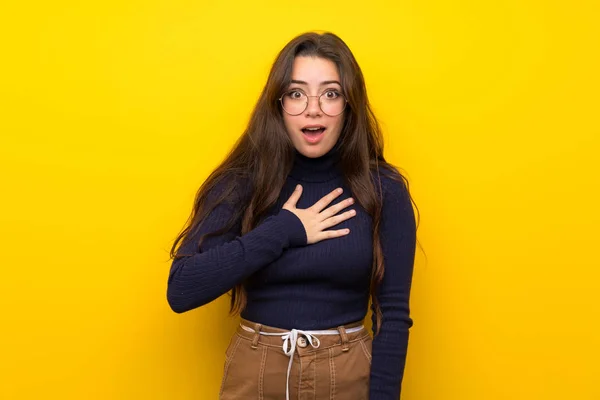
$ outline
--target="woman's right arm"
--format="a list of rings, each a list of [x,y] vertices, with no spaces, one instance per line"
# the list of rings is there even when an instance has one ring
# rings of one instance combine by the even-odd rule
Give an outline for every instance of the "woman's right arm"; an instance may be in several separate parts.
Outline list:
[[[297,209],[296,205],[302,193],[302,186],[298,185],[279,213],[265,219],[262,223],[246,234],[240,236],[239,232],[231,231],[217,237],[208,237],[202,244],[199,252],[195,248],[201,235],[219,230],[229,221],[233,211],[230,206],[224,203],[216,207],[202,222],[201,227],[190,239],[185,241],[180,249],[182,254],[193,254],[173,260],[168,281],[167,298],[172,309],[178,313],[188,311],[208,303],[235,287],[256,271],[278,259],[285,249],[317,242],[350,234],[348,229],[326,230],[356,215],[353,210],[338,214],[342,210],[353,204],[353,199],[347,199],[329,207],[330,203],[342,193],[342,189],[337,189],[322,198],[308,209]]]
[[[233,288],[259,269],[276,260],[286,248],[305,245],[307,241],[306,232],[300,219],[290,211],[282,208],[277,215],[268,217],[254,229],[243,235],[232,231],[217,237],[207,237],[199,252],[196,247],[198,240],[202,235],[221,229],[233,213],[230,205],[220,204],[203,221],[199,230],[181,246],[181,254],[193,254],[176,259],[172,263],[168,281],[167,298],[173,311],[180,313],[194,309],[210,302]]]

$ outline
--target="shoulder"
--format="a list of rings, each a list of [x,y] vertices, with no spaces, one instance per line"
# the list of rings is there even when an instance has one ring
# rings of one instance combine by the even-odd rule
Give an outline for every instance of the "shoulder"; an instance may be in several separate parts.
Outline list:
[[[383,202],[396,199],[410,199],[409,188],[407,179],[403,176],[397,168],[389,164],[384,166],[379,166],[378,169],[372,172],[374,185],[377,193],[381,193],[383,198]]]
[[[209,187],[206,188],[207,194],[207,199],[209,203],[218,202],[218,198],[229,204],[234,204],[246,201],[251,194],[251,179],[246,175],[237,174],[229,172],[230,173],[224,173],[218,176],[212,177],[214,179],[207,179],[206,183],[209,183]]]
[[[410,194],[408,180],[394,166],[382,166],[374,174],[376,192],[381,193],[382,203],[382,211],[383,225],[388,226],[390,222],[395,226],[401,226],[405,229],[414,230],[416,225],[416,215],[413,206],[412,198]]]

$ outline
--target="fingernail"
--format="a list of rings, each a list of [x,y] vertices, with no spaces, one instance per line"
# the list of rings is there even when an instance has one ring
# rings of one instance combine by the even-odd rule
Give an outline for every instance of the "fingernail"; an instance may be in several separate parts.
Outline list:
[[[338,188],[337,191],[338,193],[342,193],[343,191],[343,189],[342,188]]]
[[[295,190],[299,190],[300,189],[300,185],[298,184],[295,189]]]

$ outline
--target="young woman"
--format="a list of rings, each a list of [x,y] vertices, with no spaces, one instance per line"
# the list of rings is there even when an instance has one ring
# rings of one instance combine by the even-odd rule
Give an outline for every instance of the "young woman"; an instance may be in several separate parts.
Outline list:
[[[305,33],[291,40],[277,56],[246,130],[223,163],[210,175],[198,192],[188,224],[176,240],[171,251],[173,259],[168,281],[168,302],[178,314],[201,306],[232,290],[231,312],[241,313],[241,322],[227,349],[220,399],[399,399],[410,329],[409,301],[416,241],[416,223],[406,179],[383,158],[382,136],[368,102],[363,75],[351,51],[340,38],[332,34]],[[373,338],[362,325],[370,303],[373,310]]]

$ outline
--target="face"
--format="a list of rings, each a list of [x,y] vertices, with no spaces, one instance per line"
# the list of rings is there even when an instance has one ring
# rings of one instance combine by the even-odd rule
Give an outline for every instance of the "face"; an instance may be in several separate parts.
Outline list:
[[[298,152],[307,157],[314,158],[322,156],[334,147],[341,133],[345,111],[335,117],[325,114],[319,105],[319,97],[308,97],[308,106],[300,115],[291,115],[283,111],[283,119],[288,134]],[[293,91],[288,95],[298,99],[302,92],[309,96],[317,96],[324,94],[321,98],[323,102],[334,101],[335,93],[342,94],[342,89],[337,66],[331,61],[323,58],[299,56],[295,58],[292,73],[292,82],[286,91]],[[324,105],[325,110],[332,114],[328,110],[326,105]]]

